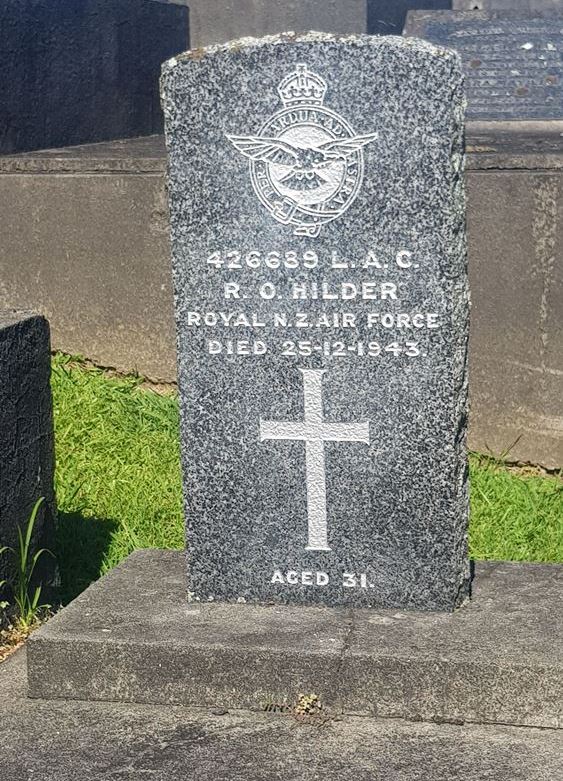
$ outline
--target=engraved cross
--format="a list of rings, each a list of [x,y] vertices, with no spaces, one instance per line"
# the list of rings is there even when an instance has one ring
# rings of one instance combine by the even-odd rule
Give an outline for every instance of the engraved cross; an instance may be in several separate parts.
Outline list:
[[[307,550],[330,550],[328,542],[326,498],[326,471],[324,445],[326,441],[347,442],[362,442],[369,445],[369,422],[351,423],[338,423],[325,421],[323,417],[322,392],[322,376],[326,370],[300,369],[303,376],[304,396],[304,422],[266,421],[260,419],[260,441],[271,440],[297,440],[305,442],[308,527],[308,539]]]

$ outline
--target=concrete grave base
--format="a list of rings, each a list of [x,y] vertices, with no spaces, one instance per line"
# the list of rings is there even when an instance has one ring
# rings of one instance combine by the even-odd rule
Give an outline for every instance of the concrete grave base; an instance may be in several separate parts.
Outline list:
[[[14,781],[142,781],[181,781],[208,779],[215,781],[388,781],[550,781],[563,777],[563,731],[492,725],[464,725],[412,723],[344,716],[321,724],[298,722],[288,714],[265,713],[125,703],[33,700],[26,698],[24,649],[0,666],[2,777]]]
[[[492,723],[554,728],[563,726],[563,640],[561,604],[563,566],[509,563],[478,563],[472,602],[452,614],[332,608],[187,603],[184,557],[180,551],[139,551],[94,585],[32,636],[28,645],[29,695],[34,698],[115,701],[228,708],[263,709],[293,705],[301,693],[316,693],[328,712],[433,721]]]

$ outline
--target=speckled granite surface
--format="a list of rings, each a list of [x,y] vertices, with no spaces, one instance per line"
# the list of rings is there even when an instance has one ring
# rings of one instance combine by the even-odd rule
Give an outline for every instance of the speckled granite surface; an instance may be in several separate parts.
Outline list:
[[[463,191],[463,87],[458,55],[421,41],[356,36],[336,37],[314,34],[241,41],[179,56],[163,67],[162,92],[169,156],[169,188],[178,344],[190,594],[192,599],[451,609],[462,602],[468,592],[466,427],[468,306]]]

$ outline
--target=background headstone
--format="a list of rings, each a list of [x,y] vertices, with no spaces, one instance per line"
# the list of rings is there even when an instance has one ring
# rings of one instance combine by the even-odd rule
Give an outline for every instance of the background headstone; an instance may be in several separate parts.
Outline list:
[[[428,609],[451,609],[464,600],[468,590],[466,425],[468,308],[463,191],[463,90],[458,56],[422,42],[395,38],[337,37],[313,33],[241,42],[183,55],[164,65],[162,87],[169,158],[169,182],[182,418],[182,442],[190,590],[192,599],[401,606]]]
[[[456,50],[461,54],[464,67],[468,102],[467,115],[470,120],[542,120],[563,118],[563,16],[530,17],[527,13],[512,13],[475,11],[467,12],[414,12],[408,15],[405,35],[419,37]]]
[[[152,134],[163,130],[158,94],[158,78],[162,61],[189,46],[188,8],[141,0],[3,0],[0,7],[0,154]]]
[[[55,508],[54,487],[54,449],[50,377],[50,350],[48,322],[43,317],[27,312],[0,312],[0,546],[17,546],[17,526],[25,530],[31,512],[36,501],[42,496],[46,499],[38,512],[32,544],[34,550],[46,546],[52,549],[53,543]],[[37,573],[45,584],[54,567],[53,557],[43,556],[39,562]],[[0,582],[10,574],[10,558],[5,554],[0,557]]]

